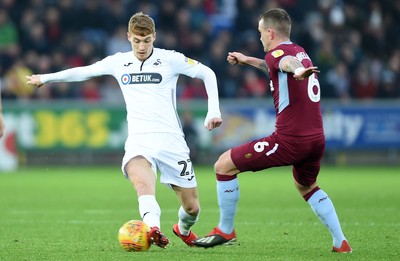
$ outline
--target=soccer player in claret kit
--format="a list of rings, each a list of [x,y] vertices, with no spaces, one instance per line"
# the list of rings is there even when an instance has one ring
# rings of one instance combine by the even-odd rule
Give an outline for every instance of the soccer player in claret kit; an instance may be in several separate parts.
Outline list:
[[[234,219],[239,198],[239,186],[237,174],[248,171],[257,171],[274,167],[291,165],[295,186],[301,195],[332,235],[334,252],[348,253],[352,250],[342,231],[335,209],[330,198],[317,184],[317,178],[320,168],[320,164],[325,148],[325,143],[322,118],[320,106],[320,86],[316,75],[318,71],[303,48],[290,41],[291,19],[284,9],[271,9],[260,16],[258,29],[260,33],[260,37],[265,53],[265,60],[247,56],[241,53],[235,52],[229,53],[227,59],[230,64],[250,65],[268,73],[270,78],[270,88],[276,113],[276,125],[275,132],[268,136],[236,147],[223,153],[215,164],[218,202],[220,207],[220,218],[218,226],[211,231],[207,236],[195,240],[194,244],[200,247],[210,247],[229,244],[237,240],[234,228]]]
[[[191,228],[197,221],[200,211],[196,178],[189,155],[189,149],[186,143],[176,108],[176,95],[177,81],[180,74],[203,80],[208,97],[208,110],[204,125],[209,130],[219,127],[222,122],[219,104],[216,75],[210,68],[177,52],[153,47],[156,38],[155,25],[153,19],[147,15],[140,12],[135,14],[130,18],[127,35],[132,47],[132,51],[111,55],[89,66],[79,67],[48,74],[27,76],[28,83],[39,87],[45,83],[52,82],[76,82],[103,75],[112,75],[118,82],[123,94],[127,109],[128,137],[125,144],[125,153],[122,163],[122,171],[132,184],[137,193],[139,204],[139,211],[143,221],[150,227],[149,237],[152,243],[162,248],[167,246],[169,240],[160,229],[160,222],[161,210],[155,196],[157,175],[157,170],[160,170],[160,182],[173,189],[181,205],[178,211],[178,223],[173,225],[173,232],[189,246],[193,246],[192,241],[198,238]]]

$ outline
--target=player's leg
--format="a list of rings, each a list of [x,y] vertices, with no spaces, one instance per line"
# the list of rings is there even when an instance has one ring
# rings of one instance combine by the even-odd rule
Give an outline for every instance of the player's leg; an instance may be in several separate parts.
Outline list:
[[[193,246],[192,241],[198,238],[191,229],[196,222],[198,218],[200,211],[198,196],[197,183],[195,174],[191,160],[189,156],[190,152],[183,136],[179,135],[173,135],[170,134],[162,136],[162,140],[158,142],[162,148],[158,153],[157,160],[157,165],[161,171],[160,182],[166,185],[174,190],[181,205],[178,211],[178,223],[173,225],[173,232],[185,243],[190,246]]]
[[[346,253],[352,251],[352,250],[345,237],[342,231],[340,223],[333,204],[327,193],[317,186],[316,179],[320,168],[319,163],[316,165],[306,165],[298,166],[293,168],[294,179],[294,183],[298,191],[309,204],[314,212],[320,220],[328,229],[333,239],[333,251]]]
[[[151,243],[155,244],[163,248],[170,242],[160,230],[160,222],[161,210],[155,196],[156,179],[156,175],[152,168],[152,164],[147,159],[142,156],[136,156],[128,161],[124,168],[126,174],[137,193],[139,205],[139,211],[143,221],[145,223],[151,227],[151,231],[149,232],[149,236],[151,239]]]
[[[218,245],[225,245],[230,244],[236,241],[236,235],[234,229],[234,219],[236,214],[239,197],[239,185],[237,175],[240,171],[236,167],[231,158],[231,149],[222,154],[214,165],[217,182],[217,195],[220,212],[220,217],[218,226],[211,231],[207,236],[198,239],[193,243],[197,246],[204,247],[212,247]]]
[[[234,231],[234,219],[236,214],[238,201],[240,196],[239,185],[237,175],[240,171],[236,167],[232,160],[231,155],[232,150],[228,150],[221,155],[215,164],[214,167],[216,175],[216,181],[218,202],[220,210],[220,217],[218,227],[224,234],[231,235]]]
[[[191,229],[193,225],[197,222],[200,211],[200,207],[198,197],[198,192],[197,187],[191,188],[184,188],[173,185],[172,186],[181,204],[178,213],[178,223],[173,226],[173,232],[185,242],[189,246],[195,246],[192,242],[198,238],[198,237]]]
[[[277,136],[274,134],[267,137],[249,142],[236,147],[223,153],[215,164],[215,168],[217,183],[217,194],[220,211],[220,218],[218,226],[206,236],[195,241],[195,245],[203,247],[212,247],[218,245],[230,244],[236,240],[236,235],[234,229],[234,220],[237,210],[237,206],[240,194],[239,191],[239,184],[237,174],[247,171],[256,171],[266,169],[270,167],[284,165],[285,163],[281,161],[282,155],[288,154],[278,145]]]
[[[155,226],[160,227],[160,217],[161,213],[160,208],[155,198],[156,176],[151,167],[151,163],[141,156],[136,156],[130,160],[125,166],[125,171],[127,174],[129,180],[133,186],[137,194],[139,203],[139,211],[143,221],[151,227]]]

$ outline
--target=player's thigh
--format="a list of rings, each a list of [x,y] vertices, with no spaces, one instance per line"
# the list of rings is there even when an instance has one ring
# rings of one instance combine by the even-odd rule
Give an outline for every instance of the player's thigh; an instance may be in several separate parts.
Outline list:
[[[325,148],[325,142],[323,136],[322,138],[318,138],[311,141],[306,141],[299,145],[299,147],[303,148],[303,155],[306,155],[303,160],[293,165],[293,177],[297,183],[303,186],[310,186],[316,183],[317,178],[320,170],[321,164],[321,160],[323,156]]]
[[[307,187],[312,185],[317,182],[316,181],[320,170],[320,162],[313,162],[315,163],[298,164],[294,165],[292,171],[293,173],[293,177],[295,180],[299,185]]]
[[[294,160],[287,147],[284,143],[280,142],[278,138],[274,134],[269,136],[246,143],[236,147],[231,150],[231,157],[233,162],[239,171],[243,172],[246,171],[257,171],[273,167],[291,165]]]
[[[128,178],[127,167],[128,163],[136,165],[140,163],[139,159],[143,158],[149,162],[154,175],[156,176],[157,170],[156,163],[154,157],[158,152],[158,144],[156,140],[152,135],[146,134],[138,134],[134,135],[130,135],[125,143],[125,152],[124,156],[122,160],[122,164],[121,169],[124,175],[124,176]],[[135,171],[135,168],[131,168],[131,171]],[[135,161],[131,160],[135,158]]]
[[[142,156],[136,156],[128,161],[125,167],[125,173],[137,192],[138,195],[154,195],[155,191],[156,175],[152,169],[152,165],[147,159]]]

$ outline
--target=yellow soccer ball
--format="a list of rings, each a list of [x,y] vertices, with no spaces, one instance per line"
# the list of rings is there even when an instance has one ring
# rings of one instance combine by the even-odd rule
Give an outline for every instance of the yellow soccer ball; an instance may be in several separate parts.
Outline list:
[[[137,252],[146,251],[150,248],[151,244],[150,244],[148,236],[148,232],[150,231],[150,227],[141,220],[130,220],[122,225],[118,233],[118,238],[119,242],[123,249],[129,252]]]

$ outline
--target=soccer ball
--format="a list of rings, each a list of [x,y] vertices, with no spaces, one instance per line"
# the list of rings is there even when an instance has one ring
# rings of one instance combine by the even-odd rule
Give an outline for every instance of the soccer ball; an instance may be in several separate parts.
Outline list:
[[[138,252],[145,251],[149,249],[151,245],[148,238],[148,231],[150,231],[150,227],[141,220],[130,220],[122,225],[118,233],[118,238],[119,242],[123,249],[129,252]]]

